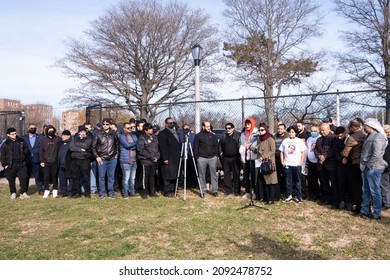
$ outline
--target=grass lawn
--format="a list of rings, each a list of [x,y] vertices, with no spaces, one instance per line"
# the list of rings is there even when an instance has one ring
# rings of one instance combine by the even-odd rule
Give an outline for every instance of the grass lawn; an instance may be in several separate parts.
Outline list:
[[[239,209],[248,204],[248,200],[238,197],[220,195],[216,198],[208,194],[203,200],[197,196],[197,190],[187,190],[187,200],[183,201],[183,190],[179,189],[179,199],[161,197],[142,200],[139,196],[123,200],[118,193],[116,200],[100,200],[96,197],[89,199],[43,198],[33,193],[30,199],[10,201],[7,181],[3,178],[0,182],[0,259],[6,260],[15,259],[36,260],[34,259],[89,260],[133,259],[228,260],[259,259],[282,260],[311,259],[334,259],[338,260],[353,259],[390,259],[390,211],[384,213],[381,221],[369,221],[351,216],[348,212],[334,210],[306,200],[303,204],[278,202],[274,205],[268,206],[257,203],[262,208],[254,207]],[[34,192],[34,186],[29,191]]]

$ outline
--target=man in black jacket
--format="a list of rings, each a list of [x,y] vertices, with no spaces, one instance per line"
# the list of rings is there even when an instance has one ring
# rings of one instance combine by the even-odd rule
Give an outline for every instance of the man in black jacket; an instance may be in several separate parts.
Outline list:
[[[206,190],[206,172],[207,166],[209,169],[211,180],[212,195],[216,197],[218,196],[218,180],[216,172],[217,159],[218,153],[218,139],[216,135],[211,131],[211,126],[209,121],[203,121],[202,124],[202,131],[196,134],[195,138],[194,151],[194,155],[197,160],[197,164],[199,173],[199,179],[201,186],[202,192],[199,196],[204,197]]]
[[[225,125],[226,133],[222,137],[220,143],[221,152],[222,160],[222,164],[224,175],[225,195],[229,195],[233,193],[236,196],[240,195],[240,157],[239,152],[240,142],[240,133],[234,129],[234,125],[232,123],[228,123]]]
[[[81,195],[81,178],[83,178],[85,195],[86,199],[91,197],[90,172],[91,167],[90,166],[92,143],[93,139],[92,134],[88,133],[85,125],[78,126],[78,133],[75,135],[73,140],[70,144],[69,149],[71,152],[71,167],[73,178],[73,189],[72,198],[79,198]]]
[[[177,176],[179,165],[181,149],[181,145],[178,134],[175,127],[174,120],[169,116],[165,121],[165,128],[158,135],[159,150],[161,155],[161,169],[162,175],[164,182],[163,192],[165,197],[175,197],[175,183]]]
[[[59,169],[58,164],[58,156],[59,148],[62,142],[61,138],[56,135],[56,130],[54,126],[48,125],[46,128],[45,136],[42,140],[40,147],[40,164],[42,168],[43,172],[44,180],[44,186],[45,190],[44,193],[43,198],[47,198],[50,194],[49,185],[50,179],[52,179],[53,185],[53,198],[56,198],[58,195],[58,173]]]
[[[153,127],[151,123],[146,123],[143,127],[144,131],[139,138],[137,144],[137,155],[140,161],[142,168],[142,188],[141,195],[143,199],[147,199],[148,187],[150,196],[156,196],[155,184],[155,177],[157,166],[158,161],[160,158],[160,154],[158,146],[158,140],[157,136],[153,132]]]
[[[28,153],[28,149],[27,142],[23,139],[17,136],[16,129],[12,127],[7,129],[7,138],[1,147],[1,163],[6,171],[6,177],[8,181],[12,200],[16,199],[16,188],[15,181],[18,176],[20,183],[21,188],[20,195],[20,199],[31,198],[27,194],[27,176],[26,157]]]
[[[59,168],[59,193],[60,197],[67,197],[72,195],[73,184],[71,168],[71,157],[69,147],[72,141],[71,132],[68,130],[64,130],[61,137],[62,141],[59,150],[58,158]]]
[[[92,150],[93,155],[96,159],[98,165],[99,181],[99,198],[104,199],[106,194],[105,183],[105,178],[107,173],[107,182],[108,194],[111,199],[115,199],[114,185],[115,179],[115,168],[116,170],[119,143],[117,133],[110,128],[111,120],[105,117],[102,122],[103,127],[96,134],[93,139]]]

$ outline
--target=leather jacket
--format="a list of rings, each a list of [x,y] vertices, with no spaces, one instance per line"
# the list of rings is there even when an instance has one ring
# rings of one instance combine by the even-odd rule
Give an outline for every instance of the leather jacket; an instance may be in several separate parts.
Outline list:
[[[94,157],[96,158],[100,157],[104,160],[110,160],[116,158],[118,155],[118,147],[119,143],[117,133],[110,129],[107,133],[103,131],[98,131],[94,137],[93,139],[92,148],[92,152]]]

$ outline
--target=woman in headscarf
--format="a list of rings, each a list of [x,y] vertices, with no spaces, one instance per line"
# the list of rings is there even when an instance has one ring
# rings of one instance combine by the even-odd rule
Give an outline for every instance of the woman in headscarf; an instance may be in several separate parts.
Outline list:
[[[275,156],[276,146],[275,141],[269,132],[268,128],[265,124],[261,124],[259,128],[260,137],[260,142],[258,146],[258,153],[259,159],[262,163],[271,160],[273,168],[271,172],[266,174],[259,172],[258,177],[257,183],[255,190],[256,197],[260,199],[264,199],[266,204],[273,204],[275,200],[275,192],[278,185],[277,174],[274,167],[275,163]]]

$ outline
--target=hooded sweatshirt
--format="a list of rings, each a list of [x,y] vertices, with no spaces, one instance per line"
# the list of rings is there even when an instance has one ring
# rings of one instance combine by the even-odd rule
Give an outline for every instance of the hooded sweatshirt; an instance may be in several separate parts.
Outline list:
[[[52,136],[48,136],[48,133],[47,133],[50,128],[54,128],[54,133],[56,133],[56,129],[53,126],[49,125],[46,129],[46,135],[42,140],[40,147],[40,161],[41,163],[50,164],[57,164],[58,162],[58,154],[59,148],[62,142],[62,138],[56,135]]]
[[[256,126],[255,121],[253,118],[246,118],[244,122],[244,129],[245,127],[245,122],[250,121],[251,125],[251,129],[249,131],[245,130],[241,135],[240,140],[240,146],[239,153],[240,151],[241,160],[243,163],[247,160],[256,160],[258,155],[257,154],[257,148],[260,140],[259,139],[259,132]],[[249,149],[245,148],[245,144],[250,144],[250,145]]]

